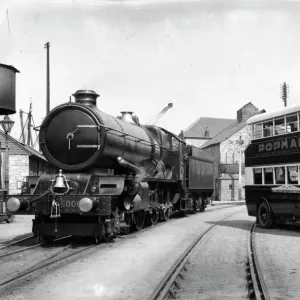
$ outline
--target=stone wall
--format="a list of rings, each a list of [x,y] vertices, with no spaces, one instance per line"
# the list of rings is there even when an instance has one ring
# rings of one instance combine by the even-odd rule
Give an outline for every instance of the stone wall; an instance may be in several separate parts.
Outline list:
[[[20,193],[21,189],[20,190],[21,185],[25,178],[25,177],[29,175],[29,156],[27,155],[9,155],[9,193],[12,194],[16,194]]]
[[[239,164],[239,150],[240,146],[236,143],[240,138],[241,137],[244,142],[242,146],[241,145],[242,155],[242,164],[244,164],[245,160],[244,156],[244,152],[247,146],[250,142],[251,136],[251,128],[248,124],[246,126],[223,142],[221,143],[220,148],[220,159],[221,163],[227,164],[234,163]],[[241,194],[241,198],[243,198],[238,200],[246,199],[245,198],[245,191],[243,187],[245,184],[245,178],[243,173],[241,176],[241,187],[242,185]],[[234,187],[238,189],[238,184]]]
[[[223,142],[221,143],[220,148],[221,155],[220,156],[220,162],[225,164],[238,163],[239,163],[239,152],[240,146],[236,142],[240,139],[240,135],[244,142],[242,146],[241,145],[242,155],[242,163],[244,163],[244,151],[247,146],[250,142],[251,136],[251,126],[247,125]]]

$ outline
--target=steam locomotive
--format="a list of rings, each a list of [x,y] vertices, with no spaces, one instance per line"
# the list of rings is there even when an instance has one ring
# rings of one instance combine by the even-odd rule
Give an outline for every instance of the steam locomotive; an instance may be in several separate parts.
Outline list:
[[[58,168],[58,174],[41,174],[32,193],[28,187],[22,188],[21,194],[6,196],[7,210],[13,214],[34,214],[33,225],[33,232],[36,237],[49,241],[62,235],[85,236],[93,236],[97,240],[108,240],[114,235],[132,230],[139,230],[147,224],[155,225],[159,220],[167,221],[173,211],[181,211],[184,215],[189,211],[204,211],[206,198],[210,197],[213,191],[213,159],[211,154],[194,147],[189,146],[178,136],[162,128],[151,125],[143,126],[132,112],[122,112],[122,116],[116,118],[99,111],[96,104],[99,95],[92,90],[78,90],[73,95],[76,102],[69,102],[56,107],[44,119],[40,128],[39,141],[42,152],[52,165]]]

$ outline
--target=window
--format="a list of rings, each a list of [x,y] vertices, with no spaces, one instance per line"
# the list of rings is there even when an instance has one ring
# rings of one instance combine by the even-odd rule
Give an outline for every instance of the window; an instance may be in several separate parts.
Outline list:
[[[285,167],[275,167],[275,184],[285,184]]]
[[[262,184],[262,169],[260,168],[255,169],[253,170],[254,172],[254,184]]]
[[[273,168],[271,167],[269,168],[264,168],[264,183],[267,184],[273,184]]]
[[[263,135],[264,137],[273,136],[273,120],[265,122],[263,124]]]
[[[291,115],[286,117],[286,131],[287,133],[294,132],[299,130],[298,128],[298,124],[297,115]]]
[[[291,166],[287,167],[287,174],[288,180],[288,184],[298,184],[298,174],[299,174],[298,170],[298,166]]]
[[[283,118],[279,118],[281,119],[275,119],[275,135],[277,135],[284,134],[285,132],[285,119]]]
[[[262,124],[260,123],[258,124],[254,124],[253,127],[253,138],[256,139],[261,138],[262,136]]]

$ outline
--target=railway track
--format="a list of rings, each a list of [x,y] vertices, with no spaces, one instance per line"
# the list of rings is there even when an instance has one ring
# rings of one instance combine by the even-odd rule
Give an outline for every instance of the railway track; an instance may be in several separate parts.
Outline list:
[[[204,231],[189,247],[180,257],[169,271],[150,297],[149,300],[157,300],[176,299],[177,290],[181,288],[181,280],[185,278],[185,273],[188,272],[189,259],[194,249],[205,236],[215,227],[228,218],[229,218],[235,214],[227,216],[215,224],[214,224]],[[246,276],[248,292],[248,298],[251,300],[270,300],[270,298],[267,287],[265,283],[262,271],[258,261],[256,250],[254,233],[255,233],[256,222],[253,222],[249,230],[247,247],[248,257],[246,261]]]
[[[0,247],[0,250],[16,245],[20,243],[31,239],[35,237],[33,235],[29,235],[31,236],[28,236],[19,240],[12,242],[8,244],[4,245]]]
[[[212,229],[225,220],[236,214],[236,212],[229,215],[222,219],[216,223],[208,227],[202,234],[197,237],[194,241],[185,251],[175,263],[157,287],[148,300],[157,300],[172,299],[176,299],[176,290],[181,288],[180,281],[182,279],[184,279],[184,273],[188,271],[186,266],[189,264],[189,258],[195,248],[200,242]]]
[[[20,245],[17,247],[20,249],[13,250],[8,252],[4,252],[7,251],[5,250],[18,245],[18,244],[22,244],[24,242],[30,242],[30,240],[35,241],[34,236],[31,236],[24,238],[6,245],[0,248],[0,251],[3,251],[4,253],[0,253],[0,259],[19,253],[23,252],[39,247],[47,245],[47,243],[36,243],[32,245],[28,246],[24,246]],[[53,241],[53,243],[56,243],[60,241],[71,237],[69,236],[65,237],[59,238]]]
[[[0,290],[5,288],[9,285],[16,283],[21,279],[25,279],[29,276],[35,274],[33,273],[41,272],[48,267],[54,266],[58,263],[61,263],[81,253],[99,245],[94,244],[85,246],[86,245],[80,245],[77,243],[69,243],[63,246],[57,251],[43,259],[39,261],[33,265],[21,271],[14,272],[12,275],[6,276],[5,280],[0,282]],[[19,251],[13,251],[6,254],[3,254],[0,258],[4,258],[8,256],[11,256],[17,253],[27,251],[30,249],[38,247],[43,245],[43,243],[24,248]],[[66,237],[55,240],[54,242],[58,242],[71,237]],[[57,250],[57,247],[53,249]]]
[[[247,272],[246,276],[248,281],[249,299],[252,300],[269,300],[271,299],[269,295],[267,287],[264,280],[263,275],[258,260],[255,243],[254,234],[256,226],[256,222],[253,222],[250,229],[248,243],[248,260],[246,264],[246,272]]]

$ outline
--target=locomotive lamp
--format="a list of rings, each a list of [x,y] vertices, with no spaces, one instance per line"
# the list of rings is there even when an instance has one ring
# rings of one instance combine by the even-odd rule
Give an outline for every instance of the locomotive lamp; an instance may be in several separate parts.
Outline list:
[[[21,211],[26,211],[30,205],[28,200],[25,198],[23,198],[19,199],[15,197],[10,197],[7,202],[7,206],[8,210],[12,212]]]
[[[83,198],[79,201],[79,209],[83,212],[88,212],[96,208],[98,204],[98,203],[94,198],[90,199],[90,198],[85,197]]]
[[[8,115],[5,115],[5,116],[1,122],[0,120],[0,123],[5,133],[5,140],[6,144],[5,151],[5,189],[8,190],[9,188],[9,182],[8,165],[9,162],[8,153],[9,155],[8,150],[9,150],[8,145],[8,136],[15,122],[14,121],[10,119]]]

